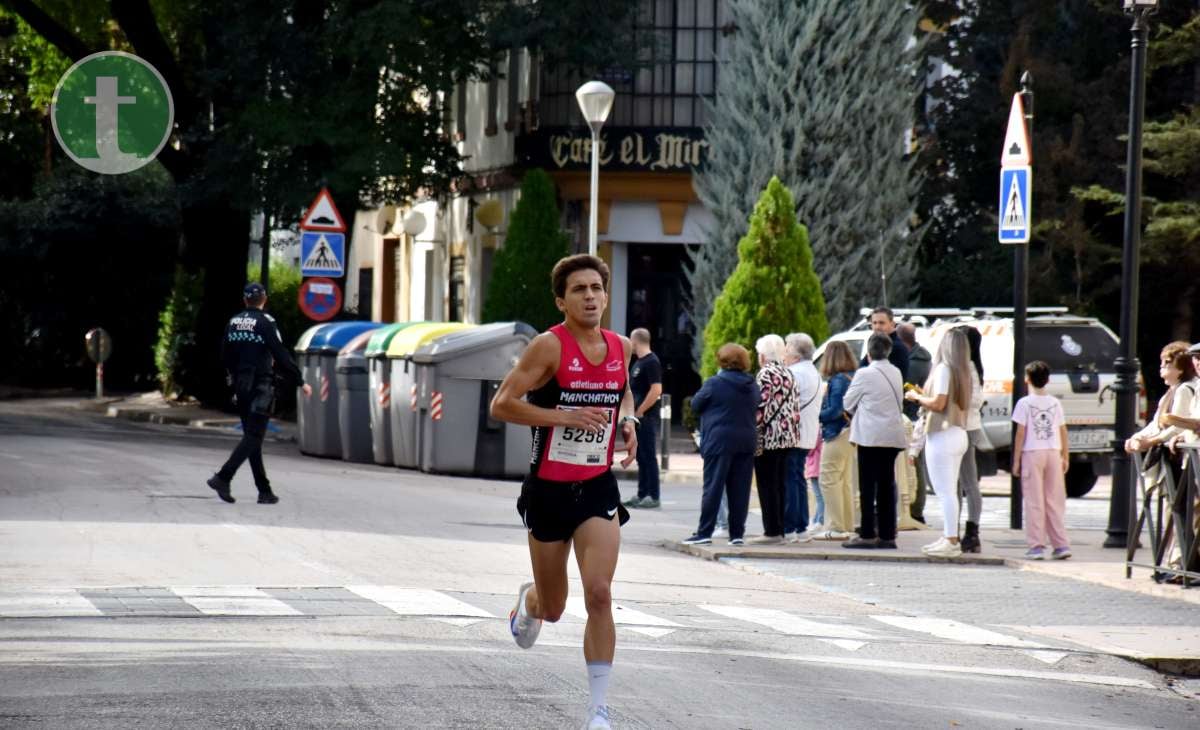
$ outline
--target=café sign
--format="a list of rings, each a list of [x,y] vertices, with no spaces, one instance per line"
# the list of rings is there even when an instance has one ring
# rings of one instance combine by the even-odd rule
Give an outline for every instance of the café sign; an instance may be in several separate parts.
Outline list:
[[[698,128],[668,128],[639,127],[603,129],[601,133],[599,151],[601,169],[623,171],[683,172],[706,166],[710,144],[704,139],[703,130]],[[517,140],[517,155],[525,165],[556,170],[586,170],[590,168],[592,147],[590,131],[585,128],[543,127],[532,133],[519,136]]]

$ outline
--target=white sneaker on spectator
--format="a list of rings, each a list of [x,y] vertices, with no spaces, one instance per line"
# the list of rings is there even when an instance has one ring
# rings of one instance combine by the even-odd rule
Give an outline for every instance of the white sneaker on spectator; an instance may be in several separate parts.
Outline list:
[[[713,532],[712,537],[719,538],[724,538],[729,536],[728,528],[717,527]]]
[[[949,543],[944,536],[937,539],[937,540],[922,547],[922,552],[927,552],[933,549],[939,549],[943,545]]]
[[[924,552],[927,556],[934,557],[954,558],[963,555],[959,544],[950,542],[946,539],[942,544],[926,550]]]
[[[813,535],[813,539],[819,540],[842,541],[849,539],[852,535],[852,533],[833,530],[827,530],[820,533]]]
[[[783,539],[783,543],[791,543],[795,541],[795,537],[800,533],[797,532],[789,532],[784,534]]]
[[[811,542],[814,538],[815,533],[811,530],[807,530],[798,533],[794,533],[789,541],[794,544],[798,544]]]
[[[823,531],[826,529],[823,524],[819,523],[811,523],[807,528],[806,532],[814,535]]]

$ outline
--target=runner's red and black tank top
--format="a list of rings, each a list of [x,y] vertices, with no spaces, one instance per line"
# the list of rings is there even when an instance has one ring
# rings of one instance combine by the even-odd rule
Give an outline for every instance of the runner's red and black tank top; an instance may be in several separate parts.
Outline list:
[[[572,428],[537,426],[533,428],[531,465],[533,474],[542,479],[560,482],[582,481],[596,477],[608,471],[612,463],[620,404],[625,391],[627,374],[624,363],[624,350],[620,337],[611,331],[600,329],[607,346],[607,352],[599,365],[589,362],[575,338],[562,323],[549,329],[559,340],[561,348],[560,364],[554,377],[542,387],[529,393],[528,398],[532,404],[540,407],[567,410],[583,407],[595,407],[609,410],[610,416],[607,428],[597,433]]]

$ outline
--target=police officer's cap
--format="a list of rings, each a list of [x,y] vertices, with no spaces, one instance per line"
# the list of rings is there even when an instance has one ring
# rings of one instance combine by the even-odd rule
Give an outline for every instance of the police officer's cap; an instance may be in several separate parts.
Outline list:
[[[244,299],[253,301],[260,299],[265,296],[266,291],[260,283],[253,282],[246,285],[243,291]]]

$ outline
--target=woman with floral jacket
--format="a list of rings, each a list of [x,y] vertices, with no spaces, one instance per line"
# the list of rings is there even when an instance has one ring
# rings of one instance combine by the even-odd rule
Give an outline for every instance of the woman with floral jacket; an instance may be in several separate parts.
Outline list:
[[[748,541],[759,544],[777,544],[783,542],[786,467],[789,454],[800,445],[800,404],[793,374],[783,363],[785,344],[780,335],[770,334],[759,339],[755,345],[760,367],[756,380],[762,395],[757,414],[758,451],[755,460],[755,473],[762,516],[764,535]]]

